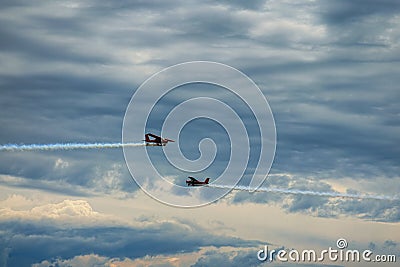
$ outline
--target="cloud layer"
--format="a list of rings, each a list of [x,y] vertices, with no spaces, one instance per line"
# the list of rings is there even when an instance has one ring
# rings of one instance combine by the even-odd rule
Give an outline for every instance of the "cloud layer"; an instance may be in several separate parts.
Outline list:
[[[273,112],[277,129],[277,153],[266,186],[295,189],[396,195],[399,191],[400,151],[399,65],[400,7],[396,0],[374,1],[328,1],[204,1],[137,1],[104,1],[54,1],[35,3],[23,1],[3,1],[0,7],[0,144],[87,142],[120,142],[123,117],[131,96],[142,82],[161,69],[184,61],[207,60],[228,64],[242,71],[257,83],[268,100]],[[181,221],[159,222],[145,226],[123,225],[94,211],[87,202],[69,200],[37,205],[10,195],[4,195],[1,203],[2,261],[11,265],[42,264],[103,264],[114,261],[133,261],[144,258],[178,254],[182,251],[194,252],[207,246],[229,246],[248,247],[255,244],[247,239],[212,235],[200,227],[199,232],[193,231],[190,224]],[[138,188],[126,168],[122,150],[101,151],[0,152],[0,181],[7,194],[16,190],[36,190],[46,195],[86,198],[102,197],[106,198],[135,199]],[[375,221],[399,223],[399,201],[376,201],[335,199],[307,196],[290,196],[274,194],[238,192],[226,197],[232,206],[259,204],[269,207],[277,205],[289,214],[304,214],[328,219],[350,217],[366,222]],[[217,90],[197,88],[166,96],[155,110],[150,125],[152,131],[159,130],[160,119],[179,101],[209,93],[230,103],[240,114],[250,133],[258,133],[253,118],[237,100]],[[211,131],[213,139],[224,141],[224,132],[212,123],[197,121],[184,128],[182,134],[184,155],[195,160],[199,154],[197,142]],[[153,157],[162,173],[181,184],[188,174],[175,170],[155,152]],[[217,178],[227,163],[229,151],[221,144],[217,160],[207,172],[198,174]],[[229,257],[230,262],[258,264],[244,252],[236,252]],[[196,266],[210,265],[211,258],[217,261],[228,255],[210,254],[198,259]],[[244,176],[244,184],[254,170],[258,156],[254,152]],[[260,139],[253,138],[254,151],[259,150]],[[76,220],[81,220],[84,225],[77,227]]]
[[[88,202],[83,200],[65,200],[59,203],[37,206],[29,210],[14,210],[7,208],[0,209],[1,218],[0,227],[2,234],[2,250],[6,252],[1,261],[11,266],[24,266],[55,258],[61,255],[66,258],[71,258],[77,255],[88,255],[92,253],[113,258],[125,259],[125,257],[133,259],[148,256],[166,255],[181,252],[189,253],[194,252],[203,247],[214,246],[214,247],[231,246],[236,248],[253,246],[258,245],[258,241],[240,239],[240,238],[211,234],[196,223],[178,220],[172,221],[157,221],[144,219],[136,222],[123,222],[110,216],[94,211]],[[85,257],[78,258],[74,261],[84,260]]]

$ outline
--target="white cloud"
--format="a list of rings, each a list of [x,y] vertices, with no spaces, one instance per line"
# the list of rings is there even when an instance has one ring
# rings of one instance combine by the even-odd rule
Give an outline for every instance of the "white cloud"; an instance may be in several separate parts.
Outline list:
[[[13,193],[15,194],[13,194],[8,195],[5,199],[1,200],[0,201],[0,207],[8,207],[17,210],[22,210],[34,207],[37,203],[37,201],[22,195]]]
[[[46,267],[50,266],[69,267],[76,267],[85,266],[90,267],[94,266],[98,267],[102,266],[106,267],[125,267],[134,266],[141,267],[150,266],[155,267],[159,266],[168,267],[168,266],[172,267],[187,266],[188,263],[192,263],[195,261],[187,258],[193,258],[192,254],[172,256],[145,256],[145,257],[136,259],[124,258],[123,259],[106,257],[95,254],[89,254],[85,255],[79,255],[69,259],[45,260],[39,263],[36,263],[31,266],[36,267]]]
[[[247,254],[253,256],[256,260],[255,252],[246,248],[241,248],[223,247],[219,248],[209,247],[204,247],[195,252],[166,255],[148,255],[135,259],[127,257],[122,258],[114,257],[107,257],[95,254],[78,255],[68,259],[59,258],[55,260],[45,260],[39,263],[32,264],[33,267],[41,267],[54,266],[54,265],[62,267],[95,266],[100,267],[100,266],[115,267],[127,267],[131,266],[142,267],[148,266],[155,267],[169,267],[190,266],[200,259],[210,258],[210,255],[215,255],[220,254],[221,257],[227,257],[224,259],[228,260],[228,256]]]
[[[89,254],[87,255],[82,255],[76,256],[70,259],[57,259],[53,261],[45,260],[39,263],[34,264],[31,266],[36,267],[44,267],[53,266],[68,267],[89,266],[87,267],[94,266],[99,266],[97,267],[104,266],[112,266],[114,265],[110,265],[110,259],[107,257],[103,257],[96,254]]]
[[[24,220],[33,221],[45,221],[48,223],[55,223],[61,225],[94,225],[113,224],[117,221],[113,217],[94,211],[93,209],[87,200],[76,200],[66,199],[60,202],[44,204],[28,209],[22,209],[22,207],[26,207],[34,202],[20,195],[13,195],[0,203],[8,205],[0,209],[0,221]],[[19,210],[15,208],[19,206]],[[10,208],[11,205],[14,208]]]
[[[101,167],[96,168],[95,175],[97,177],[90,182],[89,186],[91,186],[100,190],[104,192],[115,193],[121,193],[121,188],[123,185],[123,179],[127,177],[122,177],[122,171],[123,165],[118,163],[119,164],[115,163],[110,166],[109,167],[108,165],[106,169],[99,168]]]
[[[64,160],[60,158],[59,158],[55,161],[54,168],[57,169],[63,169],[68,167],[69,166],[69,162]]]
[[[42,206],[36,207],[31,210],[31,214],[39,216],[47,217],[56,219],[66,217],[95,217],[100,214],[96,213],[87,201],[83,200],[64,200],[63,202],[54,204],[49,204]]]

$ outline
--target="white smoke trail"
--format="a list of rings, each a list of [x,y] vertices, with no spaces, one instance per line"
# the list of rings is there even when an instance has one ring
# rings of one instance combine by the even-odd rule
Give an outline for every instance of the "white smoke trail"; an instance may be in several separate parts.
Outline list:
[[[310,196],[333,197],[337,197],[357,199],[361,199],[384,200],[399,200],[399,198],[395,196],[375,195],[364,194],[350,193],[328,192],[323,192],[308,190],[289,189],[279,188],[269,188],[263,187],[257,188],[252,188],[245,186],[233,186],[213,184],[209,184],[208,187],[224,189],[230,189],[244,191],[255,192],[253,191],[260,192],[279,193],[283,194],[306,195]]]
[[[23,144],[17,145],[19,144],[12,144],[0,145],[0,151],[26,151],[61,150],[85,149],[109,149],[113,148],[132,147],[146,146],[146,143],[57,143],[55,144],[29,144],[27,145]]]

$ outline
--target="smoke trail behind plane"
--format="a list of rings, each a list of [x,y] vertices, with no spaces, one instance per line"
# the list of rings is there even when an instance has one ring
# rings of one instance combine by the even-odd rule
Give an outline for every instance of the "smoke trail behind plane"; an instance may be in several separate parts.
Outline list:
[[[213,184],[209,184],[208,187],[224,189],[228,189],[232,188],[234,190],[254,192],[262,192],[277,193],[286,194],[303,195],[314,196],[329,197],[344,198],[361,199],[384,200],[399,200],[399,198],[395,196],[375,195],[366,194],[350,193],[328,192],[323,192],[308,190],[289,189],[279,188],[268,188],[264,187],[256,188],[252,188],[245,186],[233,186]]]
[[[59,150],[63,150],[86,149],[107,149],[127,147],[135,147],[146,146],[146,143],[57,143],[55,144],[26,144],[28,145],[23,144],[17,145],[19,144],[12,144],[0,145],[0,152],[3,151],[40,151]]]

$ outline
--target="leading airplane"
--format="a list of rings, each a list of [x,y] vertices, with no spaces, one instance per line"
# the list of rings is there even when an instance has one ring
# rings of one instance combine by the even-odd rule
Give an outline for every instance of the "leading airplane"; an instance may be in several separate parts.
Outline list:
[[[186,180],[186,181],[187,186],[201,186],[208,185],[209,183],[210,178],[206,178],[204,182],[199,181],[193,177],[189,176],[189,180]]]
[[[151,133],[147,133],[146,135],[145,133],[145,140],[142,140],[146,142],[146,146],[164,146],[169,142],[176,142],[173,140],[169,139],[160,137],[160,136],[155,135]],[[149,138],[151,137],[152,139]]]

